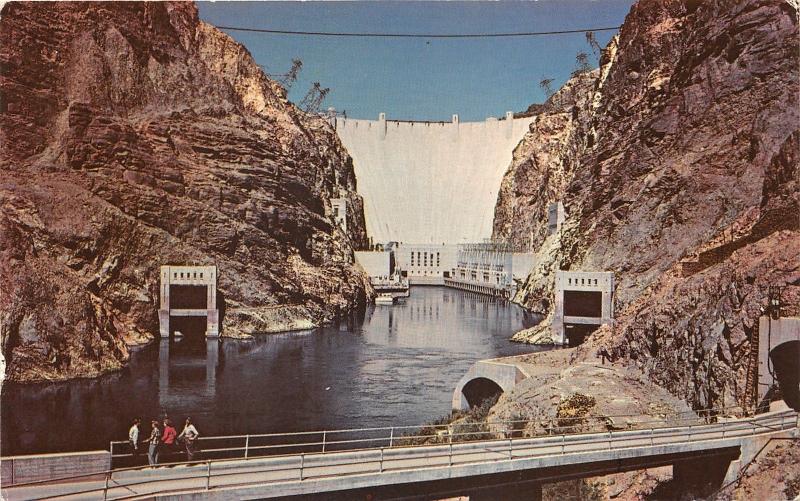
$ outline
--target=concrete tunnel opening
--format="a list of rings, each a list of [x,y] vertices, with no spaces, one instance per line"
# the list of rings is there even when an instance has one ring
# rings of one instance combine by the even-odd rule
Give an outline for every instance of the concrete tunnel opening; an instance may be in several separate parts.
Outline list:
[[[564,316],[575,317],[602,318],[602,291],[595,291],[564,290]],[[587,337],[600,326],[596,324],[582,324],[565,322],[564,327],[569,346],[577,346],[583,343]]]
[[[776,379],[782,396],[785,403],[796,411],[800,411],[800,341],[790,341],[781,344],[771,350],[769,355]]]
[[[201,285],[170,284],[169,289],[171,310],[192,310],[207,311],[207,302],[208,286]],[[177,331],[193,342],[201,340],[205,342],[207,323],[206,314],[192,316],[170,315],[169,334],[173,335]]]
[[[207,320],[205,316],[170,316],[170,334],[173,335],[177,331],[181,333],[191,344],[205,346],[207,324]]]
[[[586,324],[578,324],[564,323],[565,332],[568,342],[568,346],[572,347],[577,346],[583,343],[587,337],[597,329],[600,325]]]
[[[585,317],[593,317],[598,318],[602,317],[602,291],[597,291],[564,290],[564,316]]]
[[[479,377],[469,381],[463,388],[462,392],[470,408],[473,408],[482,405],[485,401],[496,402],[503,393],[503,389],[495,382],[490,379],[483,377]]]
[[[190,285],[170,284],[169,288],[170,300],[170,307],[173,309],[190,309],[205,310],[207,307],[207,285]]]

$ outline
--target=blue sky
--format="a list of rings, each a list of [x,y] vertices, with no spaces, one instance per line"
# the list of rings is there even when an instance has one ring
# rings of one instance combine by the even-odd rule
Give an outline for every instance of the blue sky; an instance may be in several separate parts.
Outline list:
[[[456,112],[463,121],[483,120],[488,116],[501,116],[507,110],[519,111],[545,98],[538,84],[543,77],[554,78],[556,88],[567,80],[575,65],[575,55],[580,51],[587,52],[596,63],[583,33],[519,38],[449,39],[346,38],[264,34],[229,31],[230,35],[247,47],[257,62],[270,73],[286,73],[294,57],[302,60],[303,68],[288,97],[298,103],[314,81],[332,89],[324,105],[347,111],[349,117],[375,119],[382,110],[390,119],[447,120]],[[408,2],[198,2],[200,17],[213,25],[306,31],[437,33],[550,31],[621,25],[633,2],[629,0],[539,0],[527,2]],[[597,37],[603,47],[615,32],[598,32]]]

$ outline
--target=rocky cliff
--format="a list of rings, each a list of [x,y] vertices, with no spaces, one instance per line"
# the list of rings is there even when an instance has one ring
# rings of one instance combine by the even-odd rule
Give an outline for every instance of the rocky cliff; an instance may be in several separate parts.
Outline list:
[[[782,285],[786,314],[800,310],[800,197],[798,193],[798,160],[800,156],[800,49],[797,11],[782,0],[750,0],[746,1],[640,0],[631,10],[617,38],[607,47],[593,82],[570,82],[578,97],[566,101],[567,108],[552,107],[538,118],[516,153],[499,198],[495,222],[495,235],[538,247],[539,263],[516,299],[541,313],[551,313],[554,269],[614,271],[616,279],[616,325],[600,330],[588,346],[608,345],[616,359],[637,365],[656,381],[697,408],[737,404],[753,406],[753,343],[761,307],[766,305],[769,285]],[[546,237],[546,203],[559,200],[564,203],[568,216],[559,233]],[[517,336],[524,341],[533,333]]]
[[[537,114],[527,133],[514,150],[512,161],[503,178],[498,195],[493,224],[493,237],[509,240],[517,248],[539,249],[547,236],[548,207],[550,203],[562,201],[579,155],[583,150],[585,132],[591,112],[595,87],[600,81],[600,69],[592,71],[575,75],[541,106],[536,106]]]
[[[149,341],[158,331],[158,267],[163,264],[217,264],[223,336],[307,327],[327,322],[365,303],[370,285],[354,264],[352,248],[366,245],[363,214],[350,159],[327,123],[300,111],[287,101],[283,88],[267,78],[244,47],[200,19],[192,3],[57,3],[6,3],[0,21],[0,209],[0,326],[8,379],[22,381],[88,377],[119,368],[126,362],[129,344]],[[330,198],[348,198],[348,236],[334,224]]]

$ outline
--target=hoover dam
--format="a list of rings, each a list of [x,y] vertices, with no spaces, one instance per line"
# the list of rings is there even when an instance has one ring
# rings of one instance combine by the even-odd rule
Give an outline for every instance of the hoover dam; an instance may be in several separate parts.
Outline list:
[[[480,241],[491,236],[494,208],[503,175],[512,159],[512,152],[536,117],[514,118],[512,111],[500,119],[491,117],[481,122],[460,122],[456,114],[450,122],[434,122],[387,120],[383,112],[377,121],[337,117],[334,122],[337,134],[353,159],[359,194],[363,197],[367,231],[373,242],[388,242],[453,244]]]

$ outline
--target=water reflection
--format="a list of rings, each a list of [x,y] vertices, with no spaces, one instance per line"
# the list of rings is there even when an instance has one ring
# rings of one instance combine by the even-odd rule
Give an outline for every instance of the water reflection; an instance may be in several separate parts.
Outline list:
[[[204,434],[235,434],[420,423],[448,413],[453,387],[473,362],[480,359],[532,351],[532,347],[507,342],[509,335],[528,324],[519,307],[475,294],[437,287],[416,287],[402,305],[375,307],[339,325],[306,332],[258,336],[254,341],[210,340],[189,331],[184,339],[158,342],[135,353],[128,368],[120,373],[94,380],[42,385],[5,385],[2,392],[2,453],[7,454],[107,448],[109,439],[125,439],[131,417],[138,416],[146,420],[166,413],[179,420],[190,415]]]

